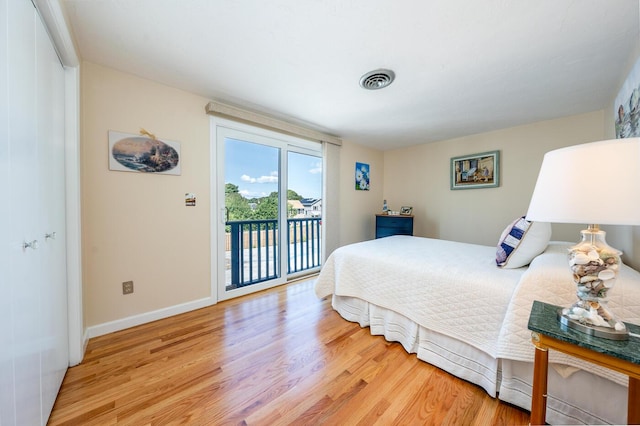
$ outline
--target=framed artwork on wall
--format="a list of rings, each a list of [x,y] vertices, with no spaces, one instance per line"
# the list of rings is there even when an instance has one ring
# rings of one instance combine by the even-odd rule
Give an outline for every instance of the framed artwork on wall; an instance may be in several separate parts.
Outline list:
[[[626,79],[620,91],[614,101],[615,121],[615,128],[616,138],[627,138],[640,136],[640,59],[635,64]]]
[[[140,135],[123,133],[112,131],[108,131],[109,145],[109,169],[116,171],[125,171],[129,172],[180,175],[181,171],[180,157],[181,153],[179,142],[158,139],[153,135],[143,130]]]
[[[450,175],[451,189],[469,189],[498,187],[500,174],[499,171],[499,151],[493,151],[456,157],[451,158],[450,167]]]
[[[369,164],[357,162],[355,164],[355,189],[360,190],[369,191],[370,185],[370,168]]]

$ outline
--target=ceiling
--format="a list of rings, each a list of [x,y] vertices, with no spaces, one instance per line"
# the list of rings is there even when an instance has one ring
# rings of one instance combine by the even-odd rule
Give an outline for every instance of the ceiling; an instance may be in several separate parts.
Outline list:
[[[178,88],[215,100],[219,100],[287,119],[373,148],[388,149],[447,139],[610,107],[630,65],[639,37],[639,0],[227,0],[61,0],[81,58]],[[369,91],[359,88],[359,78],[365,73],[378,68],[393,69],[397,79],[386,89]]]

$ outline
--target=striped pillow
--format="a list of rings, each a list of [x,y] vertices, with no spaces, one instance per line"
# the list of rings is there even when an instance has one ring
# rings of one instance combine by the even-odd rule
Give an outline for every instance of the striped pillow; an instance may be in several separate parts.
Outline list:
[[[496,260],[497,266],[503,268],[518,268],[529,264],[538,254],[542,253],[547,246],[551,236],[551,227],[550,223],[544,222],[533,222],[526,220],[524,216],[517,219],[508,226],[503,232],[497,245]]]

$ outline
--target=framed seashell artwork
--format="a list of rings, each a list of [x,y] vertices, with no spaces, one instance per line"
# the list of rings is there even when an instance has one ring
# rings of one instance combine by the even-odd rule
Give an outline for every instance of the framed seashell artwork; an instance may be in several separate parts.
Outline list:
[[[498,187],[500,179],[499,167],[500,151],[494,151],[455,157],[451,158],[450,169],[450,175],[451,189],[464,189],[485,188]]]
[[[108,131],[109,143],[109,170],[131,172],[176,175],[181,175],[180,153],[180,142],[159,139],[142,128],[139,135]]]

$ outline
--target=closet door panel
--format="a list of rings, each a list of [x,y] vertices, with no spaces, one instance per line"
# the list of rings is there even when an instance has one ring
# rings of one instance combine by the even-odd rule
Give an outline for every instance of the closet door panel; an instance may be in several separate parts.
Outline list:
[[[0,297],[0,340],[3,346],[3,353],[0,357],[0,425],[15,425],[13,365],[13,334],[12,301],[10,297]],[[0,24],[0,199],[9,200],[9,144],[7,84],[8,71],[7,48],[8,43],[7,32],[7,19],[1,19]],[[0,202],[0,288],[4,296],[11,295],[9,252],[9,241],[7,237],[10,229],[10,205],[6,202]],[[0,16],[7,16],[8,0],[0,0]]]
[[[42,258],[43,269],[41,297],[43,301],[42,308],[42,348],[41,359],[42,381],[42,401],[43,419],[48,418],[68,365],[67,291],[66,284],[64,144],[64,71],[41,20],[36,19],[37,117],[37,133],[39,161],[39,171],[41,175],[39,199],[42,203],[40,220],[42,227],[41,233],[42,243],[39,248],[39,254]]]
[[[41,244],[37,220],[39,207],[37,200],[39,189],[38,158],[35,119],[36,92],[35,75],[35,9],[29,1],[8,1],[8,40],[8,63],[9,141],[10,181],[9,198],[11,227],[8,231],[10,268],[10,280],[14,334],[14,345],[11,352],[14,360],[15,408],[16,424],[23,425],[42,424],[40,380],[41,324],[40,282],[41,258],[35,245],[30,248],[23,248],[23,242]]]

